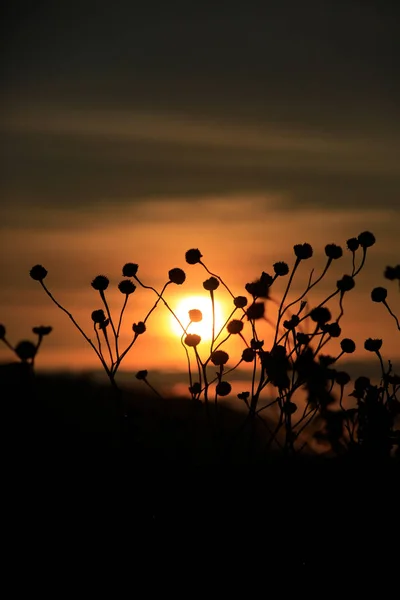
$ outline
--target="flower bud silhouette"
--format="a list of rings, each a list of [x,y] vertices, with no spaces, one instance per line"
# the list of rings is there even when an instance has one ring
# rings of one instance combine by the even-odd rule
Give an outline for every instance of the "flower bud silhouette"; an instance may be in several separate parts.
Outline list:
[[[208,291],[213,291],[217,289],[218,288],[220,284],[218,280],[214,277],[210,277],[210,278],[204,281],[203,284],[203,288]]]
[[[199,382],[194,382],[192,386],[189,387],[189,392],[194,395],[200,394],[201,392],[201,386]]]
[[[375,244],[375,237],[372,233],[368,231],[363,231],[365,232],[360,233],[357,238],[360,244],[363,248],[367,248],[370,247]]]
[[[352,353],[356,350],[356,346],[353,340],[349,338],[345,338],[343,339],[342,339],[340,344],[343,352],[346,353]]]
[[[200,343],[201,339],[201,338],[199,335],[195,334],[188,334],[185,338],[184,342],[187,346],[191,347],[195,347]]]
[[[265,310],[265,306],[264,302],[253,302],[248,308],[246,312],[246,313],[248,320],[255,320],[260,319],[264,317]]]
[[[341,247],[337,245],[332,243],[325,246],[325,253],[327,257],[331,259],[336,260],[342,257],[343,253],[343,251]]]
[[[226,364],[229,359],[229,355],[224,351],[220,350],[213,351],[210,358],[212,363],[217,366],[221,366]]]
[[[350,251],[354,252],[358,249],[360,244],[358,239],[353,237],[354,238],[349,238],[346,243],[347,243],[347,247]]]
[[[387,291],[385,288],[381,287],[377,287],[373,289],[371,293],[371,297],[372,301],[379,303],[385,301],[387,297]]]
[[[252,362],[254,359],[255,355],[255,351],[251,348],[245,348],[242,353],[242,360],[245,362]]]
[[[23,341],[19,342],[15,348],[15,351],[18,357],[23,361],[29,360],[34,358],[36,353],[36,346],[31,341]]]
[[[349,374],[346,372],[342,371],[338,371],[335,375],[335,380],[340,386],[344,386],[348,383],[349,383],[351,379]]]
[[[198,309],[193,309],[189,310],[189,318],[191,322],[201,322],[203,318],[202,312]]]
[[[269,289],[273,282],[272,276],[267,273],[263,271],[259,279],[251,283],[247,283],[245,286],[246,291],[251,294],[254,298],[258,297],[263,298],[269,298]]]
[[[91,317],[95,324],[96,323],[101,323],[105,322],[106,318],[104,311],[101,309],[97,309],[99,310],[95,310],[91,313]]]
[[[148,373],[148,371],[146,370],[141,370],[137,372],[136,377],[139,380],[146,380]]]
[[[382,339],[375,339],[369,338],[365,340],[364,345],[365,350],[372,352],[378,352],[382,346]]]
[[[232,389],[230,384],[226,381],[222,381],[218,383],[216,387],[216,391],[217,395],[222,396],[226,396],[230,393]]]
[[[287,264],[287,263],[280,261],[273,264],[274,271],[277,276],[284,276],[288,274],[289,272],[289,268]]]
[[[324,324],[328,322],[331,318],[331,314],[328,308],[321,306],[315,308],[311,310],[310,314],[310,318],[315,322],[319,324]]]
[[[290,319],[283,322],[283,327],[289,330],[293,329],[299,324],[300,320],[298,316],[296,315],[292,315]]]
[[[185,273],[182,269],[178,268],[174,268],[169,271],[168,276],[169,274],[169,280],[173,283],[177,284],[178,285],[182,285],[184,282],[186,278],[186,274]]]
[[[310,342],[310,338],[307,334],[300,332],[296,334],[296,337],[297,343],[301,345],[306,345]]]
[[[42,281],[46,277],[48,272],[47,271],[42,265],[35,265],[30,271],[30,275],[32,279],[39,281]]]
[[[233,301],[235,306],[238,308],[243,308],[247,305],[248,301],[246,297],[242,296],[236,296]]]
[[[136,289],[135,283],[134,285],[133,282],[128,279],[124,280],[123,280],[118,284],[118,288],[121,293],[127,295],[127,296],[133,293]]]
[[[105,316],[104,311],[101,307],[99,310],[94,310],[92,313],[92,320],[96,323],[104,323],[104,322],[106,319],[106,314]]]
[[[299,260],[306,260],[312,257],[313,253],[313,251],[312,246],[308,243],[304,243],[302,244],[298,244],[294,245],[293,249],[296,256]]]
[[[230,334],[237,334],[241,332],[244,326],[243,322],[241,320],[233,319],[228,323],[227,328],[227,329]]]
[[[335,338],[339,337],[341,334],[341,328],[337,322],[333,322],[331,323],[327,323],[323,329],[332,337]]]
[[[33,327],[32,329],[33,333],[41,337],[51,334],[52,328],[51,326],[39,326],[37,327]]]
[[[133,277],[137,274],[138,268],[138,264],[134,263],[127,263],[122,267],[122,272],[123,276],[128,277]]]
[[[104,291],[108,288],[109,284],[109,280],[106,276],[102,275],[98,275],[92,280],[91,285],[95,290],[100,291]]]
[[[290,401],[288,402],[286,402],[283,407],[283,412],[288,415],[294,414],[297,410],[297,405],[294,403]]]
[[[349,275],[344,275],[341,279],[337,281],[337,287],[342,293],[347,292],[354,288],[355,284],[354,278]]]
[[[6,335],[6,329],[4,325],[0,324],[0,339],[4,339]]]
[[[146,330],[146,326],[144,322],[140,321],[141,322],[135,323],[132,325],[132,329],[135,334],[139,335],[143,334]]]
[[[396,265],[395,267],[387,266],[384,272],[384,277],[389,280],[394,281],[392,280],[399,279],[400,281],[400,265]]]
[[[192,265],[201,262],[202,255],[199,250],[200,249],[189,249],[185,254],[185,258],[187,263]]]

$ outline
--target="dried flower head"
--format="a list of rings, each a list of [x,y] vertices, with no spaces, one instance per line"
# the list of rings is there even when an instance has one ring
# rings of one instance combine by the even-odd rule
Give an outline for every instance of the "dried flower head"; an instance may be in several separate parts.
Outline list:
[[[254,350],[261,350],[264,344],[264,341],[262,340],[257,340],[253,338],[252,337],[250,344],[251,348]]]
[[[106,276],[102,275],[98,275],[92,280],[91,285],[95,290],[101,291],[105,291],[108,287],[109,283],[109,279]]]
[[[132,329],[135,334],[139,335],[143,334],[146,330],[146,326],[144,322],[140,321],[141,322],[135,323],[132,325]]]
[[[193,395],[197,395],[201,393],[201,386],[199,382],[194,382],[192,386],[189,387],[189,392]]]
[[[364,345],[365,350],[372,352],[377,352],[381,349],[382,345],[382,339],[375,339],[369,338],[365,340]]]
[[[251,348],[245,348],[242,353],[242,360],[245,362],[249,362],[249,363],[253,361],[255,356],[255,351]]]
[[[203,288],[208,291],[213,291],[217,289],[218,288],[220,284],[218,279],[214,277],[210,277],[210,278],[204,281],[203,284]]]
[[[136,289],[136,285],[131,281],[128,279],[124,279],[126,280],[122,280],[118,285],[118,288],[120,292],[128,296],[129,295],[133,293]]]
[[[48,272],[47,271],[42,265],[35,265],[30,271],[30,275],[32,279],[39,281],[42,281],[46,277]]]
[[[341,247],[337,245],[332,243],[325,246],[325,253],[328,258],[335,260],[341,258],[343,254],[343,251]]]
[[[248,320],[255,320],[263,318],[265,313],[265,306],[264,302],[253,302],[248,308],[246,312],[246,313]]]
[[[291,330],[295,328],[299,324],[300,320],[298,316],[299,315],[292,315],[290,319],[283,322],[283,327],[289,330]]]
[[[286,262],[280,261],[275,263],[274,262],[273,267],[274,271],[277,276],[284,276],[288,274],[289,272],[289,267]]]
[[[201,262],[202,255],[199,249],[189,249],[185,254],[185,258],[187,263],[192,265]]]
[[[370,384],[370,378],[369,378],[365,376],[361,376],[357,378],[354,383],[356,389],[364,391]]]
[[[216,366],[221,366],[226,364],[229,359],[229,356],[225,351],[221,350],[217,350],[213,352],[212,353],[210,358],[212,363]]]
[[[395,279],[399,279],[400,281],[400,265],[396,265],[395,267],[389,266],[387,266],[384,272],[384,277],[389,280],[394,281]]]
[[[239,308],[243,308],[247,305],[248,301],[246,297],[242,296],[238,296],[233,299],[233,300],[235,307]]]
[[[311,310],[310,314],[310,318],[315,322],[321,325],[327,323],[331,318],[331,314],[328,308],[327,308],[323,306],[319,306]]]
[[[296,335],[296,339],[298,344],[301,345],[308,345],[310,341],[310,336],[302,332],[298,332]]]
[[[374,245],[376,240],[374,235],[370,232],[368,231],[364,231],[358,235],[358,239],[359,243],[364,249],[370,247]]]
[[[355,351],[356,347],[355,343],[352,339],[348,338],[345,338],[341,340],[340,345],[344,353],[352,353]]]
[[[343,386],[347,385],[350,381],[351,380],[350,376],[347,372],[341,371],[339,371],[335,373],[335,381],[339,384],[337,385]]]
[[[237,319],[233,319],[228,323],[227,327],[227,331],[231,334],[238,334],[242,331],[244,326],[243,321]]]
[[[191,322],[201,322],[203,318],[202,312],[198,309],[193,309],[189,310],[189,318]]]
[[[285,403],[283,407],[283,412],[288,415],[294,414],[297,410],[297,405],[294,403],[290,401]]]
[[[386,300],[387,296],[387,289],[386,289],[382,287],[377,287],[373,289],[371,293],[371,297],[372,301],[379,303],[379,302],[383,302]]]
[[[6,329],[4,325],[0,324],[0,339],[4,339],[6,334]]]
[[[299,260],[305,260],[311,258],[313,254],[313,250],[311,245],[308,243],[304,243],[302,244],[297,244],[293,247],[295,255]]]
[[[134,263],[127,263],[123,266],[122,271],[122,273],[124,277],[133,277],[137,274],[138,268],[138,264]]]
[[[184,282],[186,278],[186,274],[185,273],[182,269],[178,268],[174,268],[169,271],[168,276],[169,274],[169,280],[173,283],[177,284],[178,285],[182,285]]]
[[[96,323],[101,323],[105,322],[106,318],[106,316],[103,309],[97,309],[99,310],[95,310],[91,313],[91,317],[95,324]]]
[[[222,396],[226,396],[230,393],[232,389],[230,384],[228,382],[224,381],[220,381],[217,385],[216,387],[216,391],[217,395]]]
[[[349,238],[346,243],[347,245],[347,247],[350,251],[355,252],[359,247],[359,242],[357,238],[353,237],[354,238]]]
[[[40,337],[42,337],[50,334],[52,330],[52,327],[50,326],[39,326],[37,327],[33,327],[32,329],[33,333],[39,336]]]
[[[354,278],[349,275],[344,275],[341,279],[337,281],[337,287],[342,293],[347,292],[354,288],[355,284]]]
[[[18,357],[23,361],[29,360],[34,358],[36,353],[36,346],[31,341],[23,341],[19,342],[15,348],[15,351]]]
[[[327,332],[332,338],[335,338],[340,337],[341,333],[341,328],[337,322],[333,322],[331,323],[327,323],[323,328],[323,330]]]
[[[263,271],[259,279],[255,280],[254,282],[248,283],[245,286],[246,291],[253,296],[253,298],[269,298],[269,289],[272,284],[274,280],[272,276],[267,273]]]
[[[146,380],[146,379],[148,375],[148,371],[146,370],[141,370],[137,372],[136,377],[139,380]]]
[[[199,335],[195,334],[188,334],[185,338],[184,342],[187,346],[191,347],[195,347],[200,343],[201,339],[201,338]]]

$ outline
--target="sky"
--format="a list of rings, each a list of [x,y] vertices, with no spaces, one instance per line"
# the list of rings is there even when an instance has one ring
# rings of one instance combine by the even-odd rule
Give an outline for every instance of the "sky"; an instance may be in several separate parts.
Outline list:
[[[182,297],[203,293],[204,270],[185,264],[185,250],[199,247],[209,268],[221,275],[237,294],[245,294],[244,285],[282,259],[293,265],[293,244],[308,242],[314,246],[313,266],[317,273],[324,265],[324,245],[332,242],[344,245],[347,239],[369,229],[377,239],[346,307],[346,336],[355,338],[362,360],[368,358],[362,348],[365,337],[383,337],[386,356],[399,361],[398,331],[388,312],[370,301],[370,290],[377,285],[388,286],[390,307],[399,315],[400,297],[395,284],[382,278],[385,267],[399,263],[400,115],[398,5],[387,1],[310,1],[190,3],[62,1],[58,2],[4,2],[1,9],[1,90],[0,321],[6,326],[8,340],[32,339],[32,326],[53,325],[53,332],[44,342],[37,360],[37,368],[83,369],[98,366],[96,356],[71,323],[29,276],[30,267],[39,263],[50,271],[46,282],[55,296],[91,334],[91,311],[102,306],[89,282],[100,273],[110,277],[110,302],[117,313],[124,299],[116,288],[125,262],[137,262],[143,282],[161,290],[172,267],[184,267],[188,279],[182,287],[168,288],[166,297],[175,310]],[[123,364],[129,372],[144,368],[181,370],[186,361],[166,308],[160,307],[148,321],[148,330]],[[149,290],[138,289],[129,301],[123,340],[129,343],[132,322],[141,320],[155,299]],[[347,252],[320,292],[328,294],[337,278],[351,269],[351,257]],[[305,264],[292,293],[300,293],[312,265]],[[1,347],[0,360],[10,360],[9,349]],[[221,309],[229,310],[229,300],[221,294]]]

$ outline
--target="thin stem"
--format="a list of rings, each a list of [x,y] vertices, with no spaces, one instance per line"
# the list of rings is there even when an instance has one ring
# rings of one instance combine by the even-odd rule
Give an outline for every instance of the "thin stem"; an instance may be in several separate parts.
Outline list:
[[[392,311],[386,301],[385,299],[383,302],[383,303],[392,317],[395,319],[397,326],[397,327],[400,331],[400,325],[399,321],[397,317]]]
[[[54,297],[43,282],[44,281],[39,281],[46,293],[59,309],[61,309],[70,319],[81,334],[93,349],[97,355],[101,362],[108,376],[110,377],[111,373],[104,359],[92,342],[85,333],[76,321],[70,312],[61,305]]]
[[[218,279],[232,297],[233,298],[235,298],[234,294],[233,294],[229,288],[225,283],[220,276],[216,274],[211,272],[201,260],[199,262],[209,274],[214,277]]]
[[[105,294],[103,290],[99,290],[100,295],[106,309],[106,310],[114,336],[115,341],[117,358],[118,358],[117,343],[117,334],[113,321],[111,314]],[[108,339],[107,342],[109,344]],[[111,354],[111,349],[110,352]]]

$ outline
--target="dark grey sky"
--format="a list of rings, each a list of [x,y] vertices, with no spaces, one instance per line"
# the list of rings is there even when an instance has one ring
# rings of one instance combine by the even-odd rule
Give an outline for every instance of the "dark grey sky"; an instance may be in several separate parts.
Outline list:
[[[3,22],[3,76],[5,96],[14,97],[26,94],[39,102],[56,99],[67,103],[123,107],[138,106],[207,114],[231,115],[236,118],[290,120],[294,125],[308,123],[328,128],[336,124],[353,126],[366,120],[369,125],[388,125],[397,112],[400,103],[398,74],[400,10],[394,1],[339,0],[239,2],[187,3],[114,1],[84,1],[80,2],[7,2]]]
[[[287,192],[296,205],[325,203],[366,208],[379,201],[392,209],[398,203],[400,138],[399,38],[400,12],[397,2],[345,0],[186,3],[85,0],[52,2],[4,2],[2,12],[2,133],[3,197],[16,203],[98,202],[100,194],[115,198],[241,192]]]

